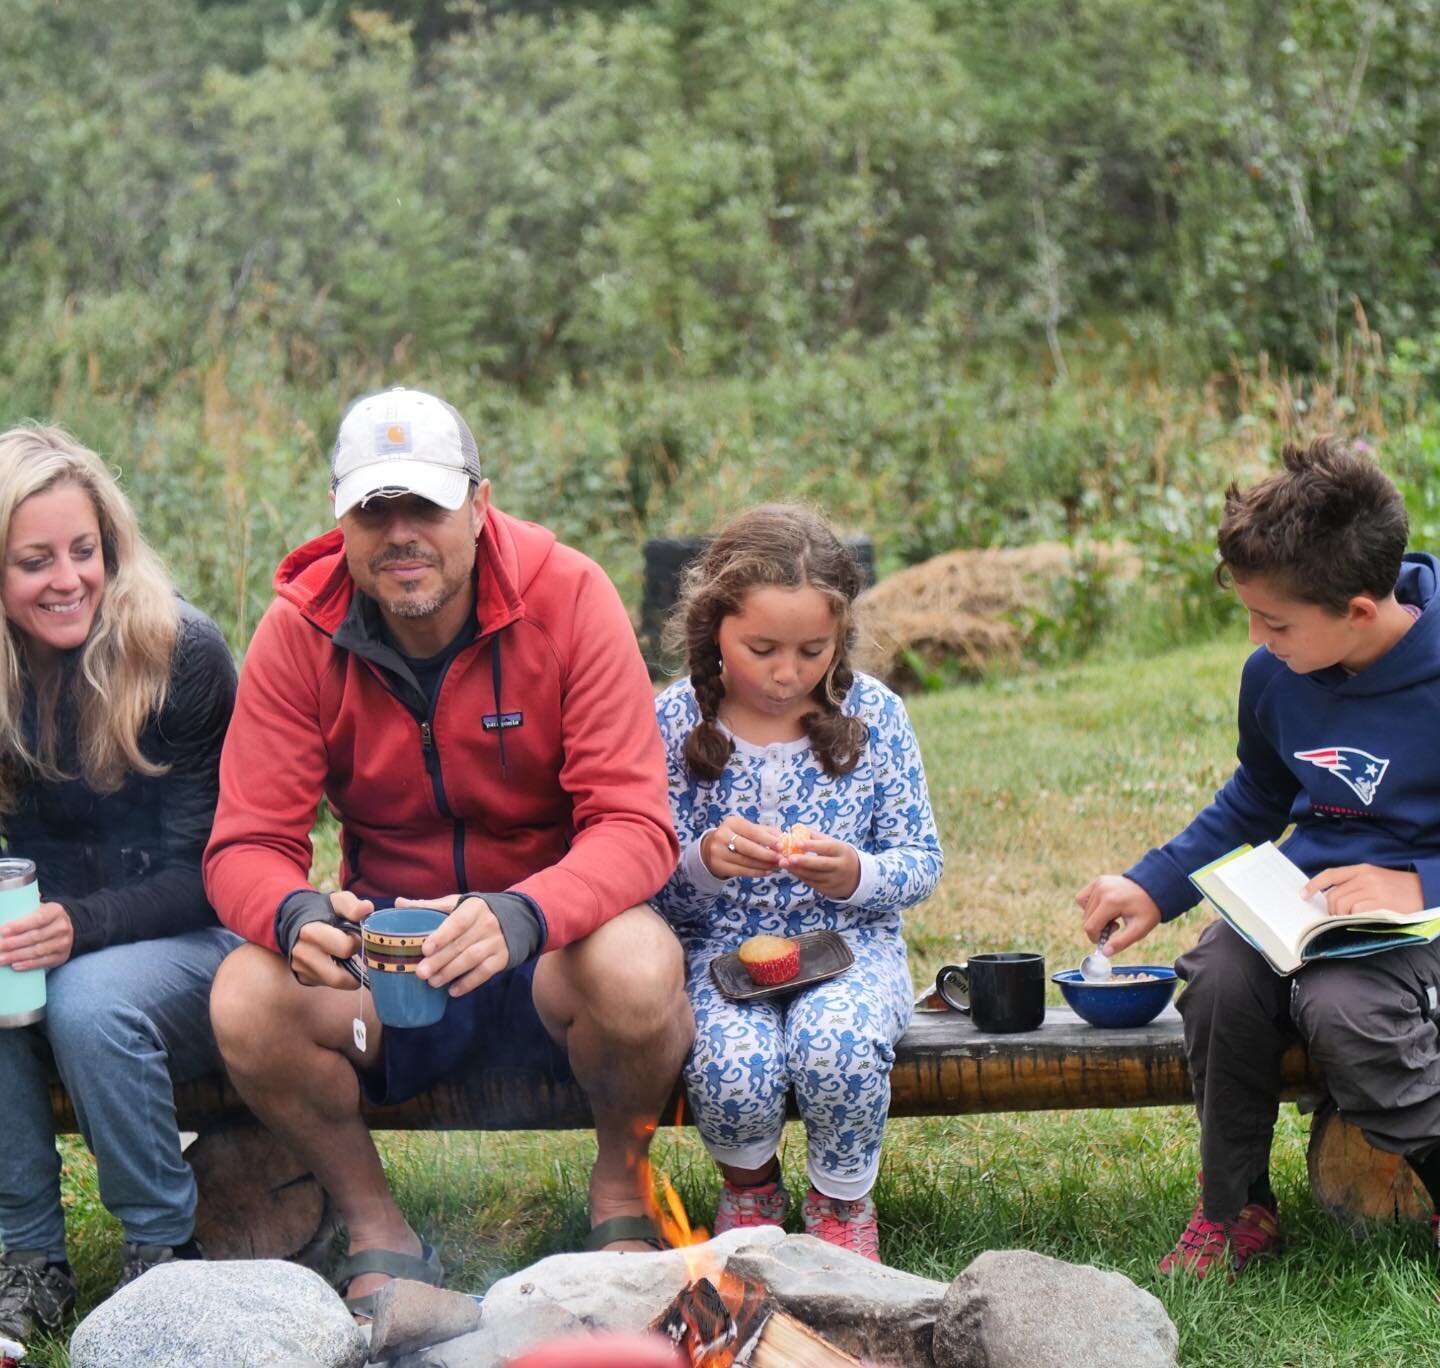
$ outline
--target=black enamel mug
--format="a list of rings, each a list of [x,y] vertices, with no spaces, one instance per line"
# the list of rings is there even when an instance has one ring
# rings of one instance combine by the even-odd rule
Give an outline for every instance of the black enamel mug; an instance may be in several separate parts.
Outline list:
[[[1029,952],[998,952],[972,955],[964,965],[946,965],[937,972],[936,991],[949,1006],[970,1016],[976,1028],[987,1033],[1013,1033],[1037,1029],[1043,1022],[1045,1014],[1045,962],[1042,954]]]

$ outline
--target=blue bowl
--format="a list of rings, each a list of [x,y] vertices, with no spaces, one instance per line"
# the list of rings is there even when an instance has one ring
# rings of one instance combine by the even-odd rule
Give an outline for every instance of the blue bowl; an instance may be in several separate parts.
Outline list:
[[[1087,983],[1077,968],[1052,975],[1067,1003],[1082,1019],[1095,1026],[1105,1028],[1132,1028],[1148,1024],[1166,1007],[1175,991],[1177,977],[1172,967],[1153,965],[1126,965],[1112,968],[1112,979],[1121,981],[1102,985]],[[1142,973],[1154,975],[1154,980],[1125,983],[1124,978]]]

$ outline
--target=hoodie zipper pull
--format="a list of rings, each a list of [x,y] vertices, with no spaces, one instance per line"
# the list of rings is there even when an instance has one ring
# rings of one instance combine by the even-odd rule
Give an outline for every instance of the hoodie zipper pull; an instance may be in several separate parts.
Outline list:
[[[427,720],[420,723],[420,731],[422,744],[422,748],[427,751],[433,749],[433,738],[430,724]]]

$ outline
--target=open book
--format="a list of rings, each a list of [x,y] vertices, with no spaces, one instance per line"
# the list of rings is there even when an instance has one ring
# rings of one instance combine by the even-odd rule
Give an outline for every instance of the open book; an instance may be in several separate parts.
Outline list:
[[[1409,944],[1425,943],[1440,937],[1440,907],[1409,913],[1380,911],[1340,916],[1328,916],[1323,895],[1301,896],[1308,877],[1270,842],[1254,847],[1244,846],[1190,875],[1193,882],[1218,911],[1282,975],[1293,974],[1311,959],[1366,955]]]

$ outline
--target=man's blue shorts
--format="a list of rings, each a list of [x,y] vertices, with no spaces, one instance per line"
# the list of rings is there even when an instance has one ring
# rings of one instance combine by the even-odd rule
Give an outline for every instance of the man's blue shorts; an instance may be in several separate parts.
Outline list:
[[[388,1027],[383,1030],[381,1067],[370,1074],[360,1073],[361,1086],[368,1100],[376,1104],[395,1104],[409,1099],[439,1082],[494,1072],[534,1076],[540,1081],[567,1082],[573,1078],[566,1053],[547,1033],[533,1002],[535,959],[502,972],[469,993],[448,1000],[444,1016],[433,1025],[415,1028]]]

